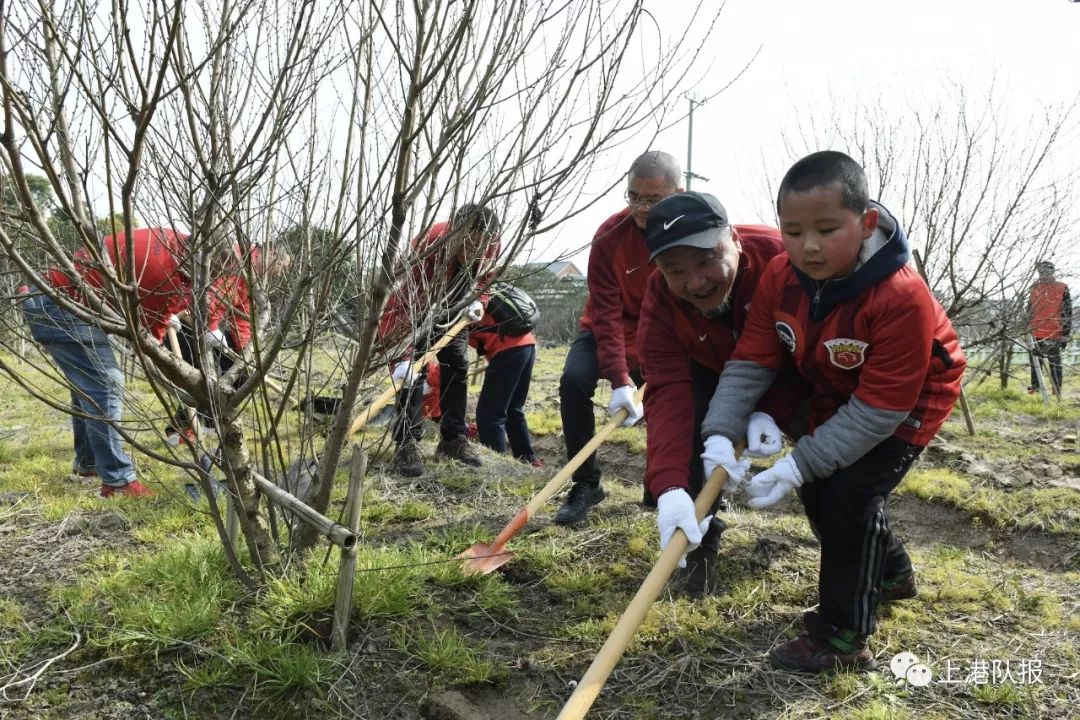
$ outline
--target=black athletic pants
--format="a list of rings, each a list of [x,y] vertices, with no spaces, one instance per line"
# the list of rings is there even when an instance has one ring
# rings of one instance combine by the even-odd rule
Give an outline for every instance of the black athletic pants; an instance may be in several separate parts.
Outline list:
[[[514,458],[532,461],[534,454],[524,409],[530,387],[533,366],[535,361],[535,345],[526,345],[503,350],[492,357],[486,369],[482,388],[477,400],[476,413],[479,440],[484,445],[498,452],[507,452],[507,442]]]
[[[595,336],[589,331],[582,331],[572,344],[565,360],[563,372],[560,381],[560,411],[568,461],[573,458],[596,433],[592,399],[599,380],[599,363]],[[601,478],[601,470],[595,452],[573,473],[574,483],[582,482],[594,486],[599,485]],[[630,374],[635,383],[640,387],[642,383],[640,371],[634,368]]]
[[[889,494],[897,486],[921,452],[923,448],[891,436],[869,451],[854,464],[839,470],[829,477],[806,482],[799,491],[807,516],[820,542],[819,616],[837,629],[851,630],[861,637],[872,634],[875,627],[874,615],[879,602],[882,577],[895,577],[911,571],[911,561],[901,542],[890,530],[885,509]]]
[[[1038,340],[1035,344],[1034,352],[1031,356],[1031,387],[1036,390],[1040,388],[1038,377],[1036,373],[1035,364],[1039,362],[1039,358],[1043,357],[1047,358],[1050,369],[1052,386],[1055,392],[1060,393],[1063,379],[1063,371],[1061,354],[1062,344],[1056,340]]]

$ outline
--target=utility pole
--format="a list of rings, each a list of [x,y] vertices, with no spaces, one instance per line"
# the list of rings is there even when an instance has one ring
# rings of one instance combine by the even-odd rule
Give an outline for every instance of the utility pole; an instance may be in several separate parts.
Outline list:
[[[688,94],[689,105],[688,124],[688,140],[687,159],[685,177],[685,188],[688,192],[691,188],[692,179],[696,179],[703,180],[707,182],[708,178],[696,174],[692,172],[693,123],[693,116],[695,105],[699,106],[703,103],[696,100]]]

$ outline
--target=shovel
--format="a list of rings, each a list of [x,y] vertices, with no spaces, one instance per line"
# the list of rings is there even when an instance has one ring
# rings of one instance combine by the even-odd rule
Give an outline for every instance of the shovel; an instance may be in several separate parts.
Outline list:
[[[601,649],[558,716],[556,720],[579,720],[585,716],[604,684],[623,654],[653,604],[677,566],[688,545],[686,536],[681,529],[676,531]],[[719,466],[712,474],[695,500],[695,515],[700,520],[706,516],[728,479],[728,473]]]
[[[387,405],[394,399],[397,393],[404,385],[395,380],[390,387],[373,401],[369,407],[358,415],[349,429],[350,436],[358,432]],[[416,373],[429,362],[432,358],[452,341],[469,323],[468,319],[462,315],[446,332],[424,355],[413,363],[411,372]]]
[[[508,562],[513,558],[514,554],[506,549],[506,543],[518,533],[535,513],[555,494],[572,475],[605,440],[617,428],[627,419],[629,412],[624,408],[618,411],[607,424],[598,431],[590,440],[513,518],[490,544],[477,543],[456,557],[465,561],[464,571],[469,574],[489,574]],[[635,401],[640,401],[645,388],[644,384],[635,397]]]

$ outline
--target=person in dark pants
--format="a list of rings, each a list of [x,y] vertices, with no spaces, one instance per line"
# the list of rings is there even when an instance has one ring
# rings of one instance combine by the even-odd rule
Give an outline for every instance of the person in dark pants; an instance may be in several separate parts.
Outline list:
[[[390,297],[380,322],[379,339],[384,346],[409,346],[398,357],[391,374],[394,380],[405,384],[397,399],[396,418],[392,432],[397,448],[393,463],[396,473],[408,477],[419,477],[425,472],[418,444],[423,432],[423,371],[415,376],[410,369],[415,355],[421,354],[434,340],[430,326],[432,314],[461,304],[487,284],[499,252],[499,218],[492,209],[474,204],[466,204],[456,210],[449,222],[437,223],[411,243],[416,261],[409,276]],[[440,370],[440,439],[435,454],[472,467],[483,463],[468,441],[466,419],[468,373],[469,369],[467,337],[462,332],[437,354]],[[465,314],[471,323],[480,322],[488,297],[482,294],[467,306]]]
[[[636,342],[647,382],[645,410],[648,419],[646,452],[645,505],[664,504],[664,520],[673,517],[672,502],[689,512],[705,481],[701,424],[721,373],[746,322],[753,293],[768,263],[783,252],[779,230],[765,226],[729,224],[725,208],[710,194],[685,192],[661,200],[649,213],[646,236],[650,253],[659,270],[648,281]],[[791,371],[783,374],[759,405],[748,453],[763,456],[780,450],[782,439],[777,423],[786,424],[807,389]],[[723,523],[717,519],[707,526],[702,544],[688,556],[683,584],[690,595],[704,595],[712,586]],[[745,472],[746,461],[732,467],[734,476]],[[724,489],[732,493],[738,485],[730,482]]]
[[[511,452],[514,458],[536,467],[542,467],[542,463],[534,453],[524,408],[530,388],[533,367],[536,355],[535,349],[536,339],[531,331],[519,336],[503,335],[496,330],[470,332],[469,342],[487,359],[487,366],[476,408],[476,419],[480,443],[500,453]],[[495,326],[494,320],[488,315],[480,322],[481,327]]]
[[[819,608],[804,615],[804,632],[768,652],[771,665],[787,671],[808,672],[873,668],[876,664],[867,643],[875,628],[875,610],[882,601],[916,596],[915,574],[899,539],[891,532],[886,513],[886,499],[949,416],[958,398],[965,362],[954,327],[920,275],[911,267],[908,240],[896,219],[881,205],[870,200],[864,170],[844,153],[825,151],[802,158],[788,171],[778,187],[777,210],[786,253],[770,263],[759,282],[743,333],[722,374],[702,427],[707,455],[722,445],[728,448],[746,433],[752,409],[783,363],[790,360],[811,385],[809,433],[786,455],[745,485],[750,507],[763,508],[779,502],[791,489],[798,489],[808,519],[820,540]],[[692,517],[677,524],[689,534],[698,532]]]
[[[624,408],[629,414],[625,424],[631,426],[642,420],[644,409],[635,399],[636,388],[642,383],[636,347],[637,325],[647,281],[653,269],[644,235],[649,209],[659,201],[681,190],[682,175],[678,160],[665,152],[649,151],[635,159],[630,168],[626,193],[627,207],[606,220],[596,232],[591,246],[587,278],[588,296],[580,324],[580,333],[569,349],[560,383],[560,410],[568,460],[574,458],[596,433],[592,399],[601,377],[611,383],[612,397],[607,410],[613,415]],[[594,453],[573,475],[573,485],[554,522],[564,525],[575,524],[585,521],[590,507],[600,502],[605,496],[601,483],[601,469]]]
[[[1052,263],[1044,260],[1035,264],[1039,280],[1030,288],[1027,308],[1030,333],[1034,341],[1031,356],[1031,378],[1030,393],[1038,392],[1040,388],[1036,365],[1042,357],[1047,358],[1050,368],[1051,382],[1055,394],[1060,396],[1063,374],[1061,352],[1067,345],[1071,335],[1072,311],[1070,292],[1067,285],[1055,279],[1054,274],[1055,269]]]

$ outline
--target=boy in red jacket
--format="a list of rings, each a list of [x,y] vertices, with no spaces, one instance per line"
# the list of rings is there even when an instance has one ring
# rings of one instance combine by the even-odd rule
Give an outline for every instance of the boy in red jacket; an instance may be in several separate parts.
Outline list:
[[[651,257],[659,270],[649,278],[637,334],[637,347],[647,385],[644,403],[647,416],[646,504],[662,503],[665,521],[675,516],[674,502],[683,512],[693,513],[692,499],[699,493],[704,481],[700,428],[720,374],[731,355],[748,316],[757,282],[772,258],[784,252],[778,229],[756,225],[730,225],[725,209],[714,196],[705,193],[685,192],[661,200],[649,213],[646,237]],[[786,424],[805,391],[790,371],[763,397],[762,411],[752,414],[748,456],[768,456],[782,448],[782,435],[777,423]],[[686,592],[696,596],[707,594],[713,581],[723,523],[718,519],[703,527],[704,539],[693,537],[702,544],[688,556],[684,576]],[[744,472],[750,461],[731,466],[737,475]],[[724,487],[730,494],[736,490],[734,483]]]
[[[596,232],[591,246],[587,278],[588,296],[580,325],[580,333],[569,349],[560,383],[560,410],[568,460],[573,458],[596,433],[592,399],[600,378],[609,380],[613,393],[608,409],[611,415],[623,407],[629,411],[627,426],[636,424],[643,416],[643,408],[634,401],[635,388],[642,380],[638,366],[636,343],[637,325],[647,281],[654,267],[650,260],[644,232],[650,208],[665,198],[683,189],[681,169],[675,157],[663,152],[649,151],[638,157],[630,168],[626,193],[627,207],[606,220]],[[589,508],[606,497],[601,485],[601,471],[595,453],[573,474],[573,485],[563,505],[556,513],[555,522],[564,525],[580,523],[586,519]]]
[[[486,313],[476,329],[469,334],[469,344],[485,357],[488,363],[476,408],[476,423],[480,443],[500,453],[511,452],[514,458],[535,467],[543,467],[534,452],[524,409],[531,383],[532,372],[536,355],[535,351],[536,339],[532,332],[516,335],[504,333],[490,313]]]
[[[864,171],[845,154],[826,150],[801,159],[787,172],[778,190],[777,207],[786,255],[777,256],[768,266],[755,293],[751,313],[734,354],[725,367],[702,427],[707,452],[729,454],[733,442],[745,436],[750,413],[785,359],[790,358],[812,387],[810,431],[774,466],[751,479],[746,488],[751,507],[769,507],[795,488],[821,545],[818,609],[804,615],[805,633],[768,653],[773,666],[790,671],[820,672],[840,668],[869,669],[875,665],[866,640],[874,632],[875,610],[881,599],[900,599],[916,595],[912,563],[899,539],[890,531],[885,511],[887,498],[947,418],[958,396],[965,363],[953,326],[919,274],[909,265],[909,244],[897,221],[883,206],[870,201]],[[677,526],[694,531],[693,523],[683,521]]]

